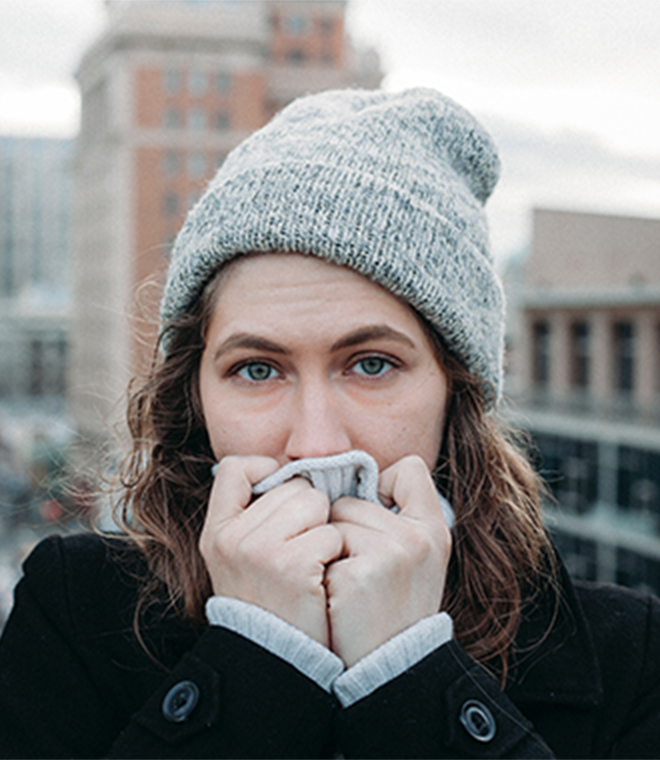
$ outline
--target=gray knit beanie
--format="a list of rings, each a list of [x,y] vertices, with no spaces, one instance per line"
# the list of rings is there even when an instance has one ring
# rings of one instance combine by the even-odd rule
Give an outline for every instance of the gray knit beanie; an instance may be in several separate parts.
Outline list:
[[[465,109],[433,90],[415,89],[397,93],[351,90],[325,92],[296,100],[240,145],[228,157],[200,200],[190,212],[175,244],[160,314],[164,325],[189,310],[218,266],[242,254],[253,252],[295,252],[314,255],[362,273],[411,305],[439,331],[449,349],[484,385],[487,406],[492,407],[501,391],[503,336],[503,293],[492,263],[484,205],[499,177],[499,160],[491,137]]]

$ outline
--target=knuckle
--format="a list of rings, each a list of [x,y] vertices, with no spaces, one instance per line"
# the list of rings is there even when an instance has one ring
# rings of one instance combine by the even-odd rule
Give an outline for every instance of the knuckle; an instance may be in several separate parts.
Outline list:
[[[240,458],[236,455],[227,455],[221,459],[218,463],[217,468],[217,473],[216,477],[219,475],[225,475],[234,471],[239,465]]]
[[[439,544],[442,549],[446,551],[450,551],[453,545],[453,539],[452,534],[447,524],[443,521],[440,531],[439,540]]]
[[[434,543],[431,536],[428,531],[419,526],[414,526],[410,531],[408,537],[408,542],[414,555],[418,557],[424,558],[428,556],[432,553],[434,547]]]
[[[330,507],[328,499],[322,491],[312,488],[308,481],[302,480],[307,485],[301,488],[292,497],[287,506],[288,509],[294,509],[299,510],[309,518],[310,525],[325,522],[329,513]]]
[[[417,454],[411,454],[402,458],[399,463],[400,470],[413,474],[428,473],[428,467],[422,457]]]
[[[411,559],[414,555],[409,539],[407,540],[405,545],[399,541],[393,542],[388,551],[389,564],[400,571],[405,567],[411,564]]]
[[[313,488],[304,496],[313,510],[317,512],[327,513],[330,507],[329,499],[322,491]]]
[[[271,553],[271,548],[268,543],[259,538],[254,535],[249,535],[236,542],[232,552],[236,559],[243,564],[252,565],[268,564]]]

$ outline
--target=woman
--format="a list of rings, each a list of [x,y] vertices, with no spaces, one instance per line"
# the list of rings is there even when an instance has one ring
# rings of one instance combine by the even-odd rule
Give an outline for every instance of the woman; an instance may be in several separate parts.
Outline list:
[[[660,749],[659,602],[620,589],[570,584],[541,525],[538,478],[498,427],[495,414],[501,383],[503,300],[489,251],[483,206],[497,180],[499,164],[492,140],[467,112],[434,91],[415,90],[397,94],[353,91],[324,93],[295,102],[233,152],[187,220],[174,249],[162,307],[162,350],[146,383],[133,394],[128,411],[134,445],[121,474],[120,514],[125,536],[50,539],[29,558],[0,650],[1,747],[6,756],[223,757],[651,757]]]

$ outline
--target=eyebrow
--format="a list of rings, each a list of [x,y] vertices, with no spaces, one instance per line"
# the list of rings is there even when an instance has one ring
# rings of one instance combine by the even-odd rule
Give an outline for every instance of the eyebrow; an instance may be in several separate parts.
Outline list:
[[[284,347],[265,338],[249,333],[237,333],[232,335],[219,346],[214,355],[214,360],[217,360],[221,355],[230,350],[238,348],[246,348],[284,355],[289,353]]]
[[[330,347],[333,352],[356,346],[369,341],[380,340],[393,340],[409,346],[416,349],[415,343],[405,334],[386,325],[374,325],[358,329],[339,339]],[[219,346],[214,355],[215,360],[228,351],[239,348],[245,348],[283,355],[290,354],[288,350],[279,344],[260,336],[249,333],[237,333],[232,335]]]
[[[377,340],[393,340],[407,345],[412,348],[416,348],[415,344],[407,335],[392,328],[386,325],[374,325],[358,329],[335,342],[332,346],[330,350],[335,351],[354,346],[370,341]]]

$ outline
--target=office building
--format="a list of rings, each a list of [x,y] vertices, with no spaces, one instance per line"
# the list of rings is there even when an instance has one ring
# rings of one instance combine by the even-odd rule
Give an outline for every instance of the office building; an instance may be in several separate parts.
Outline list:
[[[156,330],[156,308],[172,242],[187,211],[230,150],[292,99],[305,93],[346,86],[378,87],[381,77],[376,55],[355,52],[344,28],[345,1],[206,0],[108,0],[108,27],[84,55],[77,74],[82,96],[82,120],[76,164],[75,306],[71,394],[72,407],[82,439],[94,442],[107,438],[103,420],[121,395],[128,378],[148,364]]]
[[[531,432],[541,453],[539,463],[557,501],[546,506],[548,520],[571,571],[578,576],[660,591],[660,220],[538,209],[534,212],[532,249],[523,265],[522,288],[511,300],[517,312],[513,325],[509,387],[514,400],[513,420]]]
[[[72,140],[8,136],[1,136],[0,141],[0,399],[13,405],[24,403],[61,407],[64,400],[71,302],[69,282],[70,226],[73,144]]]

